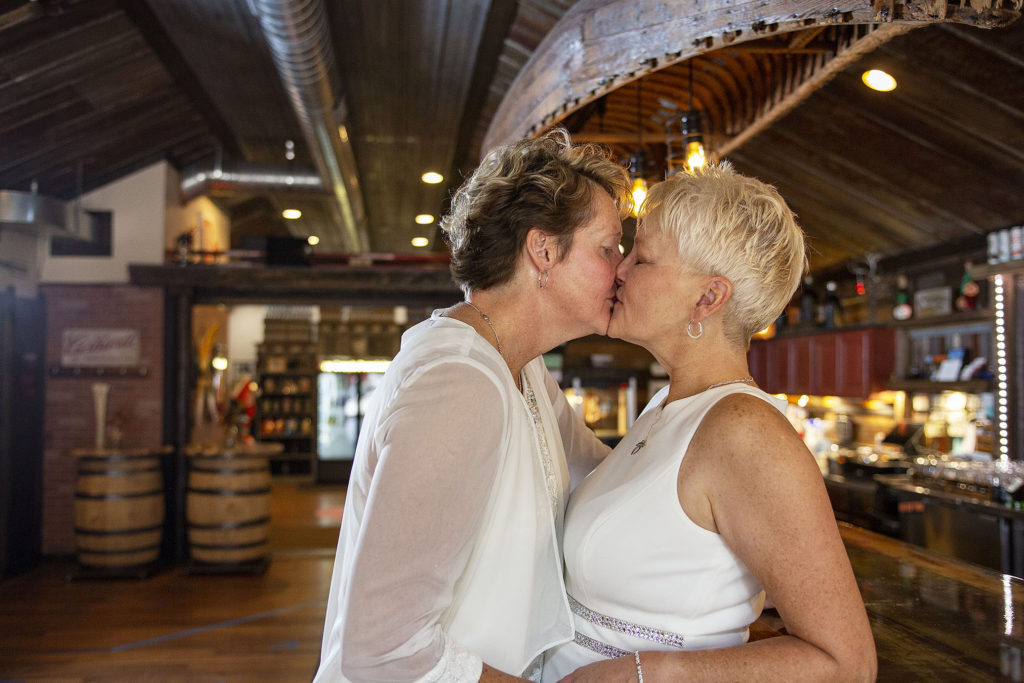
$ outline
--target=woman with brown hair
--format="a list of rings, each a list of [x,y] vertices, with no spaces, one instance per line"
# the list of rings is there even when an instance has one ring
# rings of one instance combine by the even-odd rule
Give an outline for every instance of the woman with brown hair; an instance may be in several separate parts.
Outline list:
[[[492,151],[455,195],[450,215],[442,223],[452,247],[452,275],[466,298],[407,331],[362,426],[348,491],[329,599],[317,681],[471,681],[539,677],[541,653],[573,636],[572,620],[562,581],[561,528],[571,475],[584,476],[607,451],[572,410],[545,367],[541,354],[571,339],[607,330],[615,291],[615,270],[620,261],[621,215],[629,196],[626,172],[597,147],[572,147],[564,130]]]

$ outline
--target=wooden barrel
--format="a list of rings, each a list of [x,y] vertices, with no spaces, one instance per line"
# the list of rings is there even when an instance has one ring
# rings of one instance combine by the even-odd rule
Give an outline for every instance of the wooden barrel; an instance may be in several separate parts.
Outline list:
[[[98,451],[91,455],[79,456],[74,505],[77,554],[79,562],[84,567],[108,569],[125,569],[141,567],[154,563],[158,559],[162,541],[165,508],[162,470],[159,453],[130,454],[114,451],[102,454]]]
[[[268,538],[270,515],[270,491],[271,477],[268,458],[238,454],[191,457],[186,501],[189,543],[192,559],[197,562],[224,565],[241,564],[260,560],[268,555]]]

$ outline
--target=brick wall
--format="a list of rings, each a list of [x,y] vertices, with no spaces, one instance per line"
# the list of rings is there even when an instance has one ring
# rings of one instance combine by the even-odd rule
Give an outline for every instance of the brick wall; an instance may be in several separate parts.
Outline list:
[[[45,298],[47,335],[46,368],[60,367],[63,331],[69,328],[128,328],[138,330],[140,338],[140,365],[148,369],[148,376],[119,378],[71,377],[47,376],[44,423],[43,526],[42,552],[48,555],[70,554],[75,551],[73,510],[76,463],[70,452],[72,448],[93,447],[95,440],[93,382],[101,381],[110,385],[107,406],[108,420],[120,412],[125,424],[122,444],[126,447],[155,447],[161,445],[163,418],[163,293],[161,289],[118,285],[45,285],[40,288]]]

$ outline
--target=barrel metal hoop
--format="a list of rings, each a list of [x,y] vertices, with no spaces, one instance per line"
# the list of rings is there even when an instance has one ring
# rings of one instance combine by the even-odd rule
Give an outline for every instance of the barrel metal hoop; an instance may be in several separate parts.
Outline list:
[[[141,462],[150,461],[159,462],[159,458],[152,456],[137,456],[111,455],[109,456],[87,456],[79,457],[78,460],[81,463],[98,463],[121,462]]]
[[[83,476],[114,477],[130,476],[138,474],[161,472],[161,468],[158,466],[141,469],[113,470],[82,470],[78,473]]]
[[[265,495],[270,493],[270,487],[255,489],[236,490],[226,489],[217,489],[197,488],[189,486],[186,492],[191,493],[228,497],[235,496],[246,496]]]
[[[269,473],[269,468],[266,466],[262,466],[246,468],[227,468],[205,467],[197,466],[193,465],[190,470],[192,472],[198,472],[216,474],[229,476],[241,473],[258,473],[265,472]]]
[[[197,530],[213,530],[236,529],[259,526],[269,523],[270,517],[262,517],[257,519],[244,521],[230,522],[230,521],[212,524],[198,524],[190,522],[188,525],[190,529]]]
[[[92,536],[110,536],[129,535],[148,532],[159,531],[163,529],[163,523],[151,526],[127,529],[111,530],[101,530],[87,529],[76,526],[74,528],[76,534]]]
[[[118,493],[92,494],[75,491],[75,498],[85,500],[115,500],[139,498],[154,496],[162,496],[164,492],[162,489],[133,493]]]
[[[191,547],[195,549],[212,550],[236,550],[247,549],[262,546],[267,544],[266,540],[259,541],[242,544],[212,544],[190,543]]]
[[[84,554],[107,555],[117,555],[132,554],[147,551],[157,550],[161,547],[159,543],[151,545],[123,549],[113,550],[98,550],[78,548],[78,554]]]

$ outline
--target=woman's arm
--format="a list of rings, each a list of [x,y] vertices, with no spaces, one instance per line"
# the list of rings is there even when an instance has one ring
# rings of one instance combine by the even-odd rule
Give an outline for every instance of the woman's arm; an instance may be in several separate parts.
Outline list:
[[[467,563],[502,456],[505,413],[501,392],[490,375],[465,363],[453,362],[430,367],[404,386],[373,433],[363,437],[375,439],[378,456],[352,564],[342,637],[342,672],[348,679],[363,681],[415,681],[429,674],[428,680],[474,681],[481,673],[480,657],[464,651],[444,634],[440,624],[444,611],[452,604],[456,583]]]
[[[570,490],[574,489],[608,454],[612,448],[600,441],[584,421],[568,403],[562,390],[549,372],[544,372],[545,388],[554,410],[562,440],[570,476]]]
[[[779,411],[757,397],[738,395],[721,400],[708,414],[690,443],[681,473],[681,497],[685,513],[698,524],[718,533],[768,592],[785,623],[788,635],[721,649],[690,652],[642,652],[641,659],[646,681],[677,680],[779,680],[860,681],[875,678],[877,662],[870,626],[816,463]],[[635,664],[630,656],[580,669],[566,681],[616,680],[611,676],[633,676],[617,680],[636,680]]]

